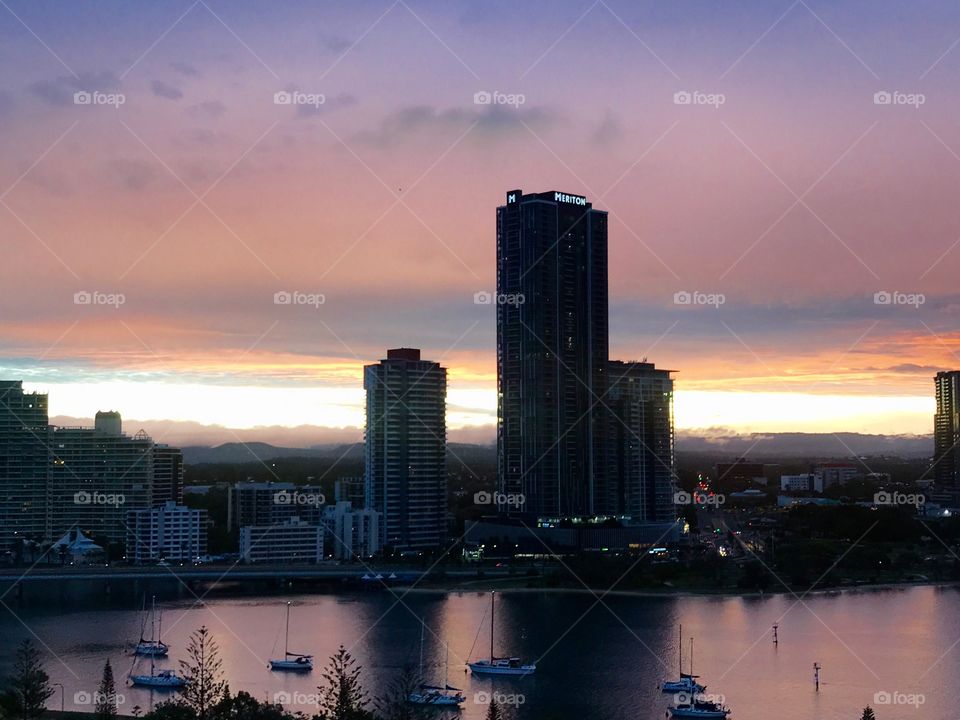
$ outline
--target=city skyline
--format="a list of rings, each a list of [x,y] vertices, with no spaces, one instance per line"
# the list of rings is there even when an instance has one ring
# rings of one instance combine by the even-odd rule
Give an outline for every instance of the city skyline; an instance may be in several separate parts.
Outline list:
[[[677,369],[676,427],[756,431],[928,433],[934,410],[928,378],[956,364],[955,274],[960,223],[950,212],[949,187],[960,172],[952,93],[960,66],[949,29],[959,10],[932,0],[903,18],[892,2],[873,5],[867,20],[857,9],[795,4],[760,9],[736,2],[719,14],[706,3],[651,9],[613,2],[543,14],[532,7],[509,13],[535,20],[522,38],[484,12],[443,4],[330,7],[320,23],[306,5],[286,4],[264,24],[255,4],[242,3],[51,13],[32,3],[12,2],[0,18],[7,56],[0,112],[11,141],[3,145],[0,223],[19,262],[2,275],[6,314],[0,338],[0,374],[53,394],[52,417],[81,417],[92,408],[122,407],[130,421],[167,421],[178,442],[198,423],[239,429],[304,426],[303,437],[358,439],[364,410],[358,369],[382,347],[413,343],[450,369],[450,437],[493,440],[496,406],[493,317],[473,296],[495,287],[490,208],[512,187],[560,188],[610,212],[611,354]],[[615,80],[589,48],[601,40],[619,57]],[[276,293],[296,293],[305,301],[275,304]]]

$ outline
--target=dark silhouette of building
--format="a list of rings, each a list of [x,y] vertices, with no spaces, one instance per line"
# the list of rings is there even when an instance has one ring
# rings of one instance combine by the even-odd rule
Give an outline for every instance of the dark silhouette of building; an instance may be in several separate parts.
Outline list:
[[[593,516],[597,491],[603,485],[608,462],[603,399],[607,388],[608,350],[607,212],[595,210],[585,197],[554,191],[525,195],[518,189],[507,193],[506,204],[497,208],[497,294],[489,300],[496,304],[498,384],[498,475],[502,493],[525,496],[525,504],[509,506],[511,514],[542,517]]]
[[[610,468],[606,475],[604,484],[598,489],[597,512],[606,515],[628,516],[637,522],[672,522],[676,516],[674,503],[675,483],[673,406],[673,381],[669,370],[656,368],[654,363],[610,361],[608,378],[609,386],[605,405],[610,411],[608,438],[610,454]]]
[[[940,492],[950,493],[956,496],[960,495],[960,371],[938,372],[935,378],[936,398],[936,413],[934,417],[934,438],[935,448],[933,473],[936,489]]]
[[[447,501],[446,452],[446,369],[435,362],[422,360],[418,349],[401,348],[388,350],[386,359],[364,368],[364,387],[366,392],[365,467],[365,507],[382,513],[381,532],[384,546],[393,550],[431,550],[437,548],[445,536]]]
[[[47,513],[48,473],[51,461],[47,394],[23,392],[22,381],[0,381],[0,550],[7,549],[15,539],[39,541],[49,537]]]

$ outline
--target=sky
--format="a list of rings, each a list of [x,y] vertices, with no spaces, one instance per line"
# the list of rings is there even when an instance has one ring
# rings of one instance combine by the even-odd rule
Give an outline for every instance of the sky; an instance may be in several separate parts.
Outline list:
[[[960,203],[960,5],[943,0],[652,2],[593,0],[561,2],[259,2],[207,0],[150,3],[3,0],[0,11],[0,376],[49,393],[52,416],[87,423],[97,409],[119,409],[128,420],[161,423],[175,441],[236,435],[302,442],[358,437],[363,423],[362,365],[384,358],[387,347],[414,346],[449,369],[448,424],[451,439],[492,440],[496,405],[494,309],[473,299],[495,286],[495,210],[510,189],[580,193],[609,214],[611,356],[676,370],[676,427],[685,430],[930,433],[935,372],[960,366]]]

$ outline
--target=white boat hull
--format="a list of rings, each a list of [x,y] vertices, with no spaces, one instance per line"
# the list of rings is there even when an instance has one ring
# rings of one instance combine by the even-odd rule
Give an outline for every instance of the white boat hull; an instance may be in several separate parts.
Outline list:
[[[723,710],[710,710],[682,707],[674,707],[669,709],[672,717],[681,718],[690,718],[717,719],[726,718],[730,711],[725,709]]]
[[[408,703],[419,705],[441,707],[453,707],[461,705],[465,701],[465,697],[461,695],[454,696],[436,693],[421,693],[415,692],[408,695]]]
[[[479,674],[509,676],[524,676],[532,674],[536,671],[536,665],[516,665],[518,666],[492,664],[488,661],[481,661],[468,664],[473,674]]]
[[[187,683],[184,679],[177,677],[168,677],[145,675],[132,675],[129,679],[133,685],[167,689],[175,689],[184,687]]]
[[[273,670],[283,671],[306,672],[310,671],[314,668],[312,662],[301,662],[285,660],[270,660],[270,669]]]

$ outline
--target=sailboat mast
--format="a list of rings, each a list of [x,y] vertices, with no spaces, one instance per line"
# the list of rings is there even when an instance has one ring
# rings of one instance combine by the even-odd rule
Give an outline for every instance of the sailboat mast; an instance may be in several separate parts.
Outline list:
[[[690,662],[690,672],[691,678],[693,675],[693,637],[691,637],[691,641]]]
[[[286,611],[285,639],[285,657],[289,654],[288,650],[289,628],[290,602],[288,600]]]
[[[679,627],[679,636],[678,651],[679,659],[678,657],[680,674],[682,680],[683,671],[682,668],[682,623]]]
[[[494,660],[494,633],[495,611],[494,613],[495,605],[495,591],[491,591],[491,624],[490,647],[490,654],[491,664]]]
[[[424,641],[424,625],[421,621],[420,654],[420,675],[421,683],[423,680],[423,663]]]

